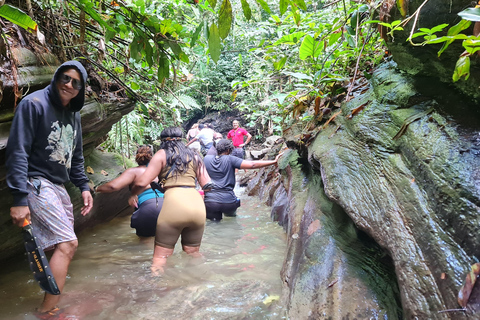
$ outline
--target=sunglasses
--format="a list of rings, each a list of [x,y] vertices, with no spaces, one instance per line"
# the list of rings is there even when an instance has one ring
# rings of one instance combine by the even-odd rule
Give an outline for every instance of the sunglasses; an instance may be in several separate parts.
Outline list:
[[[72,87],[77,90],[81,90],[83,86],[82,81],[74,78],[73,78],[66,74],[61,74],[59,77],[59,81],[63,84],[65,85],[69,83],[71,80],[72,84]]]

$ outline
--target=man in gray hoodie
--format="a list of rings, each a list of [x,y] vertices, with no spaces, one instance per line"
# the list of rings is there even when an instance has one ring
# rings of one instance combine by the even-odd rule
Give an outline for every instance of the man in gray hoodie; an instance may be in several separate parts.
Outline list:
[[[61,293],[65,283],[69,265],[75,253],[78,243],[74,230],[73,206],[64,185],[68,180],[80,189],[84,203],[81,214],[86,216],[94,205],[84,168],[80,111],[84,104],[87,73],[84,67],[77,61],[68,61],[57,69],[50,85],[43,89],[32,93],[23,98],[17,107],[13,120],[6,151],[7,184],[11,191],[14,201],[10,211],[13,223],[21,227],[26,219],[30,221],[36,233],[37,241],[44,251],[53,250],[50,262],[51,269]],[[61,296],[46,293],[43,302],[37,310],[40,314],[53,315],[58,311],[57,304]]]

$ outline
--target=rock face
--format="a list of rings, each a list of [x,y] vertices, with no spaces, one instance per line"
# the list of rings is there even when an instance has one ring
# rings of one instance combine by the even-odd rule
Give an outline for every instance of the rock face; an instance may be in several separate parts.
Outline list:
[[[101,103],[93,99],[88,99],[81,112],[82,120],[84,151],[86,165],[90,165],[97,172],[88,177],[96,184],[102,181],[109,180],[123,170],[122,163],[112,155],[104,154],[95,149],[113,125],[125,114],[133,110],[134,105],[132,101],[122,99],[108,103]],[[0,260],[4,260],[24,250],[20,229],[12,225],[9,210],[12,200],[5,181],[5,149],[14,112],[14,98],[13,87],[15,83],[10,74],[0,73],[0,79],[3,84],[3,98],[0,104],[0,201],[3,205],[0,211]],[[39,58],[32,52],[23,48],[17,48],[12,50],[16,59],[18,70],[17,86],[24,94],[44,87],[49,84],[55,71],[60,63],[53,55],[46,53]],[[122,212],[131,212],[128,206],[127,199],[128,190],[110,195],[99,195],[94,202],[94,208],[88,216],[83,217],[78,213],[83,205],[79,190],[72,185],[67,185],[72,201],[76,215],[76,230],[79,231],[85,228],[111,219]],[[102,169],[109,173],[109,178],[99,174]],[[10,67],[7,61],[1,70],[6,70]]]
[[[289,247],[282,276],[288,293],[286,304],[292,319],[320,318],[328,315],[335,319],[383,319],[385,314],[390,319],[465,319],[464,312],[438,312],[458,308],[457,295],[472,264],[478,261],[480,241],[480,178],[479,169],[480,137],[476,107],[459,100],[467,117],[451,112],[452,106],[423,95],[416,90],[412,79],[398,72],[394,63],[389,63],[375,72],[367,91],[342,106],[341,113],[331,125],[320,132],[308,147],[308,153],[293,151],[280,164],[281,182],[270,198],[272,205],[272,217],[281,223],[288,233]],[[263,191],[276,182],[265,178],[268,174],[264,173],[264,178],[257,176],[252,179],[247,189],[262,196]],[[349,119],[350,110],[365,103],[364,110]],[[292,137],[290,145],[295,144]]]
[[[480,84],[480,65],[478,56],[471,57],[470,77],[467,81],[463,79],[452,84],[452,77],[456,62],[465,50],[462,45],[462,40],[456,40],[438,57],[438,53],[443,44],[428,45],[422,46],[423,36],[413,39],[418,46],[412,46],[406,41],[410,34],[415,18],[412,18],[402,31],[394,31],[394,38],[389,38],[387,44],[394,60],[402,70],[418,77],[432,77],[457,88],[460,92],[473,98],[478,102],[480,98],[480,92],[478,88]],[[431,28],[443,24],[450,24],[444,30],[442,36],[446,35],[449,28],[460,22],[462,18],[456,14],[467,8],[475,7],[475,1],[465,0],[431,0],[424,3],[424,0],[413,0],[401,2],[407,6],[407,17],[414,15],[422,4],[425,5],[420,9],[415,29],[415,33],[420,28]],[[404,20],[397,7],[393,5],[388,21]],[[473,35],[473,23],[468,29],[462,32],[467,35]]]

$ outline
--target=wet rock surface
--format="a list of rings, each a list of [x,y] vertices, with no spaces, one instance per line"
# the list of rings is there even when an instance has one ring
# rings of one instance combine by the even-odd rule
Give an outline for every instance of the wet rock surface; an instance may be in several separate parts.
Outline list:
[[[272,216],[284,226],[288,236],[288,250],[282,275],[288,295],[287,302],[290,315],[301,318],[331,316],[335,319],[353,317],[359,319],[456,319],[476,318],[474,300],[466,312],[441,312],[448,309],[458,309],[457,295],[472,264],[478,260],[480,237],[479,184],[478,129],[452,114],[445,113],[447,106],[416,91],[412,79],[397,71],[394,63],[380,68],[375,72],[368,91],[342,105],[342,114],[335,119],[335,123],[320,132],[308,147],[307,164],[304,150],[288,153],[280,164],[282,185],[271,194]],[[252,178],[247,189],[252,194],[262,194],[268,187],[263,178],[269,175],[261,172]],[[349,117],[351,109],[366,103],[364,110],[353,117]],[[286,137],[288,145],[293,146],[297,143],[295,139]],[[357,308],[350,310],[348,301],[353,301]],[[469,123],[475,123],[479,119],[470,119]],[[343,289],[334,291],[337,286]]]

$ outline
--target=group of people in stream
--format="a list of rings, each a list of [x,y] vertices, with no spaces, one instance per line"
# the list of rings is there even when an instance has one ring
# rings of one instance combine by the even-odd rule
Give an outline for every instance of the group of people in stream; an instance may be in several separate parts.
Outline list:
[[[139,147],[136,154],[137,167],[127,169],[118,177],[91,190],[84,168],[80,111],[84,107],[87,73],[82,64],[76,60],[63,63],[56,71],[50,85],[23,98],[18,105],[13,119],[6,151],[7,184],[13,196],[13,203],[10,210],[13,223],[21,227],[28,220],[35,231],[37,243],[43,250],[52,252],[49,264],[60,291],[63,292],[69,265],[78,246],[78,241],[74,231],[73,205],[64,185],[68,180],[80,189],[83,202],[81,215],[87,215],[93,207],[93,192],[107,193],[117,191],[129,186],[131,194],[128,203],[136,209],[131,218],[131,225],[141,237],[156,237],[151,270],[154,275],[162,273],[168,257],[172,255],[177,241],[181,237],[182,249],[189,255],[200,256],[199,250],[207,220],[220,221],[223,215],[234,216],[240,204],[234,192],[236,170],[260,168],[277,164],[280,154],[273,160],[245,161],[244,147],[253,137],[235,121],[225,140],[208,125],[199,125],[189,130],[185,145],[182,129],[177,127],[166,128],[161,133],[159,150],[155,154],[152,146],[144,145]],[[41,319],[55,319],[62,315],[62,310],[57,306],[61,296],[45,293],[43,301],[34,314]]]

